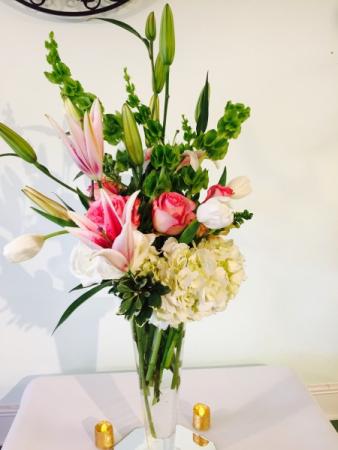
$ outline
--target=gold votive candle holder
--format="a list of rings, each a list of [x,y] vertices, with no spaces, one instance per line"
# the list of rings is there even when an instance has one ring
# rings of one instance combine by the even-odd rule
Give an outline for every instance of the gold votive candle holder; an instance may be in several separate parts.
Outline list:
[[[209,440],[199,435],[194,433],[193,436],[193,440],[198,446],[203,447],[207,446],[209,444]]]
[[[196,430],[201,431],[207,431],[210,427],[211,422],[210,413],[210,407],[207,405],[202,403],[198,403],[194,405],[193,410],[193,426]]]
[[[96,447],[100,449],[105,450],[113,449],[114,447],[114,435],[113,428],[111,423],[105,420],[103,420],[95,425],[95,443]]]

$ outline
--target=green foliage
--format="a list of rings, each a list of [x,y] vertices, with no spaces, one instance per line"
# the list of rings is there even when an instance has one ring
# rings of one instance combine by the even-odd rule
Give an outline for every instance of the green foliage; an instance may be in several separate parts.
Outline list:
[[[45,218],[58,225],[62,227],[71,226],[69,227],[73,227],[76,225],[70,220],[68,221],[57,217],[50,214],[37,208],[33,207],[30,208]]]
[[[197,144],[199,147],[204,149],[207,153],[208,157],[212,160],[219,160],[224,158],[227,153],[229,145],[228,140],[218,133],[215,129],[210,130],[199,138],[199,142]]]
[[[218,121],[217,128],[218,132],[222,135],[227,139],[236,139],[239,135],[241,131],[241,126],[243,122],[249,118],[250,114],[250,108],[245,106],[244,104],[238,103],[234,104],[229,100],[226,105],[223,117]]]
[[[251,220],[253,216],[253,213],[251,213],[247,210],[245,210],[241,212],[235,212],[234,214],[234,218],[233,225],[238,228],[245,222],[243,221]]]
[[[49,36],[49,40],[45,41],[45,46],[48,51],[46,58],[48,63],[51,65],[51,72],[45,72],[46,78],[53,83],[59,85],[60,89],[60,94],[63,99],[68,98],[76,108],[81,117],[83,117],[85,112],[89,110],[96,97],[94,94],[85,91],[82,85],[79,81],[72,78],[71,70],[61,59],[58,50],[58,45],[54,37],[54,33],[52,31]],[[104,124],[103,122],[104,139],[110,144],[115,145],[122,140],[122,126],[120,113],[114,114],[104,114]]]
[[[122,120],[120,112],[116,112],[116,114],[105,114],[103,118],[103,127],[104,139],[109,143],[113,145],[117,145],[123,138]]]
[[[161,307],[161,296],[166,294],[171,290],[159,282],[155,282],[151,275],[144,277],[135,277],[130,273],[128,273],[119,280],[115,282],[109,292],[114,293],[122,299],[118,315],[124,315],[127,320],[134,319],[139,326],[142,326],[150,317],[152,315],[153,309]]]
[[[157,197],[164,192],[168,192],[172,190],[172,184],[171,179],[167,171],[163,167],[159,174],[157,170],[152,170],[145,178],[143,184],[143,191],[145,195],[151,199]]]
[[[121,183],[120,173],[127,171],[131,167],[127,151],[119,150],[118,149],[115,159],[110,154],[106,153],[104,156],[103,167],[103,171],[106,177],[111,180],[118,184],[122,184]]]
[[[90,108],[96,96],[90,92],[85,92],[80,82],[73,79],[70,69],[61,59],[58,50],[58,45],[54,37],[54,33],[52,31],[49,35],[49,40],[45,41],[45,46],[48,51],[46,58],[48,63],[51,65],[51,72],[45,72],[46,78],[51,82],[60,86],[60,91],[62,98],[69,98],[78,110],[81,115]]]
[[[208,170],[200,168],[195,172],[190,166],[184,167],[172,177],[172,181],[175,192],[183,192],[186,196],[190,197],[195,196],[203,189],[207,189],[209,182],[209,177]]]
[[[126,90],[128,94],[127,103],[130,108],[137,110],[132,112],[135,119],[138,124],[143,125],[144,132],[145,136],[146,145],[150,147],[160,142],[162,138],[163,134],[163,130],[161,125],[158,120],[153,120],[152,115],[151,108],[141,102],[139,98],[136,93],[135,85],[131,81],[131,80],[126,67],[124,70],[124,78],[126,82]]]
[[[55,328],[53,332],[54,333],[59,327],[59,326],[63,324],[75,310],[98,292],[103,289],[112,285],[112,281],[108,280],[109,281],[103,281],[100,285],[96,285],[87,291],[75,300],[66,310],[62,315]],[[80,289],[79,285],[77,288]]]
[[[188,119],[183,115],[182,116],[182,123],[183,137],[188,146],[192,145],[192,141],[197,137],[196,133],[195,133],[189,123]]]
[[[196,234],[200,224],[197,220],[194,220],[187,226],[181,235],[179,239],[179,242],[182,243],[190,244],[193,240]]]
[[[151,155],[151,164],[155,169],[159,169],[163,167],[171,171],[175,169],[178,165],[181,159],[181,153],[179,147],[176,145],[172,146],[168,144],[166,145],[158,145],[153,148]]]
[[[119,27],[129,32],[135,36],[143,42],[147,48],[148,50],[149,46],[149,41],[145,38],[138,32],[133,27],[126,23],[115,19],[111,19],[99,18],[96,20],[101,20],[110,23]]]

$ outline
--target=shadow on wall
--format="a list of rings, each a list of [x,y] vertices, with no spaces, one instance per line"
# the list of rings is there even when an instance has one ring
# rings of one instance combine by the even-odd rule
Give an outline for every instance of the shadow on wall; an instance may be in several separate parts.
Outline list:
[[[65,309],[76,297],[67,292],[79,282],[70,274],[68,261],[72,247],[76,241],[69,236],[63,236],[59,239],[48,241],[45,247],[35,259],[21,265],[9,263],[2,255],[3,246],[16,236],[27,233],[44,233],[53,231],[56,226],[33,213],[27,214],[29,201],[19,191],[22,187],[23,179],[29,180],[30,184],[50,196],[55,192],[61,194],[66,201],[77,206],[72,195],[58,189],[56,184],[50,181],[33,167],[16,158],[14,162],[5,167],[5,157],[0,162],[1,179],[0,188],[0,211],[2,211],[0,222],[0,295],[1,301],[0,313],[8,316],[7,325],[12,325],[27,333],[33,328],[39,328],[51,335],[58,320]],[[112,298],[101,296],[83,306],[53,336],[61,372],[68,373],[83,371],[96,371],[99,320],[112,310]],[[51,157],[44,147],[37,148],[37,152],[42,163],[49,161],[48,165],[53,173],[60,173],[62,179],[71,180],[74,167],[61,145],[61,152]],[[27,130],[44,134],[50,134],[50,129],[37,126],[26,126],[23,130],[16,126],[10,106],[8,105],[1,113],[4,122],[27,137]]]

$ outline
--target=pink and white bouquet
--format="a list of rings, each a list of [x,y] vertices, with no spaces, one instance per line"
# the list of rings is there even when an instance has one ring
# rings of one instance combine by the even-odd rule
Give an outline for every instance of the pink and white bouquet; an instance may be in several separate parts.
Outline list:
[[[166,133],[170,72],[175,53],[174,21],[170,7],[166,4],[162,16],[158,52],[155,59],[156,24],[154,13],[149,14],[143,36],[127,24],[111,19],[101,19],[127,29],[144,43],[152,71],[152,96],[148,104],[141,103],[126,68],[124,74],[127,98],[120,112],[107,113],[100,99],[84,90],[80,82],[73,79],[69,67],[61,60],[53,32],[46,43],[47,59],[52,71],[45,73],[48,80],[59,86],[66,113],[67,127],[64,131],[53,118],[48,118],[79,170],[78,175],[88,178],[88,191],[60,180],[41,164],[31,145],[4,124],[0,124],[0,135],[18,156],[72,192],[79,201],[82,211],[76,210],[61,200],[53,200],[30,186],[22,190],[34,204],[35,211],[61,228],[46,235],[24,235],[5,246],[4,253],[12,262],[20,262],[36,256],[48,239],[68,233],[79,241],[71,255],[72,272],[81,280],[76,289],[86,289],[69,307],[58,322],[57,328],[81,305],[99,291],[106,289],[120,299],[119,313],[132,322],[133,334],[140,355],[139,366],[141,386],[146,395],[153,389],[154,403],[159,400],[163,370],[170,370],[173,375],[171,387],[176,390],[179,385],[180,354],[185,324],[224,310],[229,300],[235,296],[244,277],[243,258],[233,240],[228,238],[229,232],[237,229],[253,215],[246,210],[236,211],[236,200],[251,193],[250,181],[243,175],[228,181],[225,167],[216,185],[209,186],[209,174],[203,163],[206,159],[217,162],[224,161],[231,140],[238,138],[243,122],[250,116],[250,109],[242,104],[228,101],[215,128],[208,129],[210,86],[207,78],[197,101],[194,126],[183,115],[181,131],[169,139]],[[151,435],[157,434],[152,421],[148,416]],[[161,115],[160,94],[164,91],[163,113]]]

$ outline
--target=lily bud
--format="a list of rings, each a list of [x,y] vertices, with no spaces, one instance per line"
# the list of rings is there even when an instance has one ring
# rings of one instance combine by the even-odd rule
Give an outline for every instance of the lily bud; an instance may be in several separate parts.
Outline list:
[[[47,213],[62,220],[69,221],[68,211],[64,206],[57,202],[45,196],[41,193],[34,189],[30,187],[25,187],[22,191],[29,199]]]
[[[144,160],[143,150],[142,143],[138,128],[136,123],[135,118],[129,106],[125,103],[122,108],[122,122],[124,134],[124,140],[128,154],[132,162],[136,165],[142,165]]]
[[[69,98],[66,98],[64,102],[64,104],[67,116],[71,117],[77,122],[81,122],[81,116],[78,110]]]
[[[158,95],[156,94],[154,94],[151,98],[149,108],[150,106],[151,114],[151,119],[154,120],[159,121],[160,110],[159,99]]]
[[[145,32],[145,34],[148,40],[153,41],[155,40],[156,36],[156,23],[155,16],[154,12],[151,12],[148,16],[146,23]]]
[[[28,260],[32,258],[39,253],[42,248],[46,238],[42,235],[26,235],[22,235],[18,237],[6,245],[3,250],[3,255],[11,262],[15,263],[19,263]]]
[[[161,21],[160,38],[160,51],[164,65],[171,65],[174,59],[175,53],[175,38],[174,21],[172,11],[169,5],[170,4],[166,4],[163,10]]]
[[[32,164],[36,163],[37,159],[36,153],[28,142],[11,129],[4,124],[0,122],[0,135],[3,139],[12,149],[17,155],[27,162]]]
[[[153,81],[153,85],[154,91],[158,94],[161,92],[164,86],[169,68],[170,67],[163,64],[163,60],[160,53],[159,53],[156,59],[155,66],[155,78]]]

